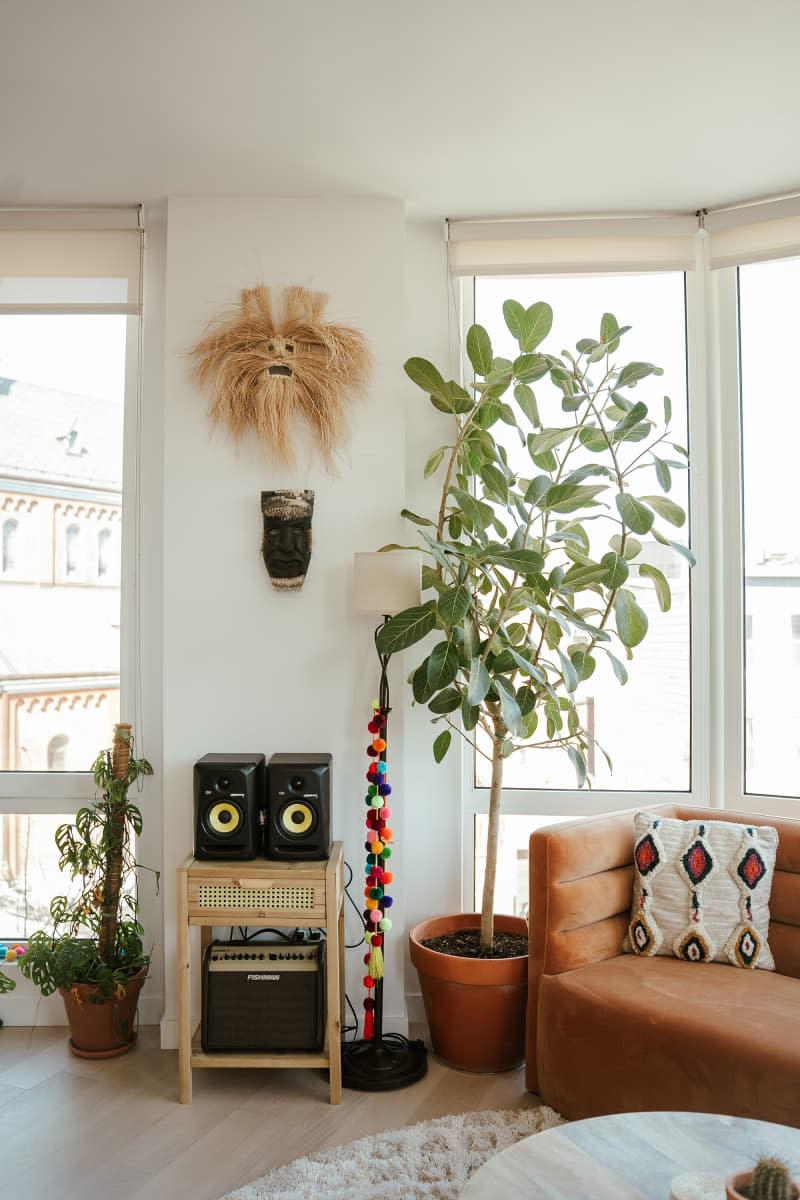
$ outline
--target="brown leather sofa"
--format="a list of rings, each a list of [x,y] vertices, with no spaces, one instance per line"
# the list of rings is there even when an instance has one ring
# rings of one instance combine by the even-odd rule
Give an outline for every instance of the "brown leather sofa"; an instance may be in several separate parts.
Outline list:
[[[530,838],[530,935],[526,1065],[526,1087],[567,1118],[576,1119],[623,1111],[668,1110],[716,1112],[800,1126],[800,821],[759,817],[727,810],[641,805],[648,810],[683,819],[702,818],[774,825],[780,834],[772,893],[769,938],[777,971],[748,970],[718,963],[696,964],[669,957],[642,958],[620,952],[629,919],[633,877],[633,811],[538,829]]]

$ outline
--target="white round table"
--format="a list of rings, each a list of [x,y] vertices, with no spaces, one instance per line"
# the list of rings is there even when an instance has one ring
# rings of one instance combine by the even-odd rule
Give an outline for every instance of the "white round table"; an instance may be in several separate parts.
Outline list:
[[[540,1200],[668,1200],[673,1177],[691,1171],[704,1171],[723,1176],[751,1167],[761,1154],[775,1155],[787,1163],[796,1179],[800,1174],[800,1129],[765,1122],[703,1113],[669,1112],[624,1113],[572,1122],[523,1139],[492,1158],[474,1174],[460,1195],[460,1200],[496,1200],[500,1197]]]

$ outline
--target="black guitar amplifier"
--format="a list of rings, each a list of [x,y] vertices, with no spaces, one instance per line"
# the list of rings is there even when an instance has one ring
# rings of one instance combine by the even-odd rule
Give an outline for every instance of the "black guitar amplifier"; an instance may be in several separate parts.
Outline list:
[[[225,1051],[249,1052],[296,1051],[320,1051],[324,1044],[325,1014],[325,941],[254,941],[214,942],[205,950],[203,970],[202,1011],[202,1048],[204,1052]]]

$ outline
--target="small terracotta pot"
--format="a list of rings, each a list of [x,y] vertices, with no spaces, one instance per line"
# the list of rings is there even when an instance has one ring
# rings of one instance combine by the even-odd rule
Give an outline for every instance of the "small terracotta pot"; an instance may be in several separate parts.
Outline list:
[[[146,978],[146,968],[127,981],[125,996],[118,1000],[112,997],[99,1003],[93,1002],[91,996],[99,994],[93,985],[77,984],[71,989],[60,988],[70,1028],[69,1048],[75,1056],[89,1058],[107,1058],[124,1054],[132,1048],[136,1040],[135,1019],[139,995]]]
[[[421,945],[424,939],[458,930],[480,928],[480,914],[454,914],[430,919],[417,924],[409,934],[411,960],[417,969],[434,1053],[448,1065],[464,1070],[489,1073],[508,1070],[523,1065],[525,1054],[525,1028],[527,996],[528,954],[500,959],[467,958],[440,953]],[[495,930],[528,936],[527,922],[521,917],[495,916]]]
[[[744,1170],[728,1176],[725,1182],[726,1192],[726,1200],[750,1200],[750,1192],[741,1191],[743,1187],[749,1189],[752,1179],[752,1170]],[[800,1189],[793,1182],[791,1194],[793,1200],[797,1200],[800,1195]]]

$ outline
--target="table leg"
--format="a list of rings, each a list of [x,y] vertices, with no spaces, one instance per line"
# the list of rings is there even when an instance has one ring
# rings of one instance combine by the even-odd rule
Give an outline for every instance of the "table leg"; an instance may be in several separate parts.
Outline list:
[[[178,1036],[179,1102],[183,1104],[190,1103],[192,1098],[191,1054],[191,1000],[190,977],[190,934],[188,918],[188,883],[186,868],[178,868],[177,920],[177,978]]]

